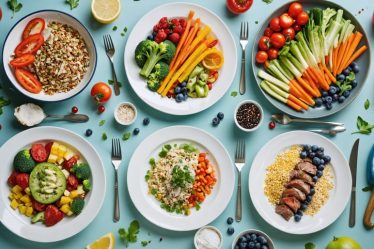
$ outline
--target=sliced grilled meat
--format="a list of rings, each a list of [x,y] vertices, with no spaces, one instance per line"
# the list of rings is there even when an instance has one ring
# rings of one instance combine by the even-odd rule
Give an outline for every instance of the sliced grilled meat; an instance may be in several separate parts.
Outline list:
[[[290,178],[291,180],[296,179],[300,179],[312,186],[315,186],[315,183],[310,175],[301,170],[292,170],[290,174]]]
[[[287,206],[283,204],[278,204],[280,205],[276,205],[275,210],[276,213],[280,215],[286,220],[288,221],[291,217],[293,217],[294,214],[291,209]]]
[[[296,188],[287,188],[287,190],[286,188],[282,194],[282,197],[294,197],[301,201],[304,201],[306,199],[306,195],[303,192]]]
[[[283,197],[281,200],[281,204],[285,204],[295,213],[296,213],[298,209],[299,209],[301,204],[300,203],[297,198],[296,198],[292,196],[293,197]]]
[[[310,162],[308,161],[303,161],[299,163],[298,163],[296,167],[295,168],[303,171],[314,176],[315,174],[316,176],[317,168],[317,167]]]
[[[285,185],[285,187],[290,188],[292,188],[293,187],[298,189],[307,195],[310,193],[310,185],[309,185],[302,180],[298,179],[293,179],[295,180],[292,180]]]

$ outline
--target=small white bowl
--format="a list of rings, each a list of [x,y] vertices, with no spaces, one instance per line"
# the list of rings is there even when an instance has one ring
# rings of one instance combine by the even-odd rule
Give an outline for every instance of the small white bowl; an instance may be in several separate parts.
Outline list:
[[[122,125],[128,126],[135,122],[135,121],[137,117],[137,111],[136,106],[129,102],[123,102],[119,104],[118,104],[114,111],[114,117],[117,122],[118,123]],[[134,116],[132,120],[128,122],[124,122],[123,120],[120,120],[118,116],[119,108],[123,106],[127,106],[133,109],[134,111]]]
[[[223,237],[221,233],[216,227],[212,226],[205,226],[201,227],[195,234],[194,239],[194,244],[196,249],[200,249],[202,248],[198,247],[197,242],[197,236],[201,231],[205,229],[209,229],[213,230],[219,235],[220,239],[220,243],[218,248],[216,249],[220,249],[222,247],[223,241]]]
[[[274,243],[273,242],[269,236],[265,233],[261,231],[254,229],[249,229],[244,231],[243,231],[237,235],[233,241],[232,245],[232,249],[235,249],[235,246],[240,237],[246,234],[250,233],[254,233],[258,236],[262,236],[265,237],[268,242],[268,248],[271,249],[275,249]]]
[[[245,100],[241,102],[236,106],[234,114],[234,118],[236,126],[243,131],[247,132],[251,132],[257,130],[261,125],[263,121],[264,117],[264,113],[262,108],[259,103],[255,102],[257,101],[249,100]],[[251,129],[247,129],[243,127],[238,123],[237,118],[237,113],[240,107],[241,106],[248,103],[249,103],[253,104],[258,107],[259,110],[261,115],[259,123],[255,127]]]

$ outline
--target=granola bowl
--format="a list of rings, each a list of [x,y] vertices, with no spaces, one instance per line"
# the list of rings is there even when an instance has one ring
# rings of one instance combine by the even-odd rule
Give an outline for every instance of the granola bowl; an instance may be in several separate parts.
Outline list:
[[[89,32],[79,20],[68,14],[60,11],[52,10],[42,10],[31,13],[19,20],[11,29],[7,35],[5,41],[3,48],[3,63],[4,69],[10,81],[15,88],[26,96],[39,101],[52,102],[61,101],[72,97],[78,94],[88,85],[92,78],[96,69],[97,55],[96,47],[93,39]]]

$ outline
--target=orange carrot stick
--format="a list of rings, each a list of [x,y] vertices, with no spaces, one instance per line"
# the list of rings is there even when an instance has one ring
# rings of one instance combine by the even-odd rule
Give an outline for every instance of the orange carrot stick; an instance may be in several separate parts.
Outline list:
[[[295,79],[292,79],[290,83],[290,85],[291,85],[298,90],[301,94],[300,99],[301,99],[306,103],[312,106],[314,106],[314,101],[310,95],[303,89]]]
[[[318,95],[310,86],[307,82],[306,82],[300,77],[298,77],[297,80],[304,89],[311,95],[315,97]]]
[[[363,36],[362,33],[358,32],[357,31],[354,39],[351,45],[347,51],[344,55],[340,70],[343,71],[345,68],[345,66],[353,54],[361,40],[362,36]]]
[[[336,82],[336,78],[332,75],[331,71],[325,66],[327,65],[322,65],[323,69],[325,73],[328,77],[330,82],[336,83],[334,82]]]
[[[286,103],[286,104],[292,108],[297,111],[301,111],[302,109],[302,107],[298,105],[289,99],[288,99]]]
[[[367,50],[367,46],[365,45],[364,45],[354,53],[347,63],[344,68],[348,67],[351,63],[355,60],[363,53]]]
[[[304,103],[291,94],[289,94],[288,99],[290,100],[301,107],[306,110],[310,107]]]
[[[350,47],[351,47],[356,36],[355,32],[354,34],[351,34],[351,35],[347,41],[344,48],[340,53],[340,57],[338,57],[338,65],[337,74],[341,73],[343,71],[343,67],[344,59],[345,55],[347,54]]]

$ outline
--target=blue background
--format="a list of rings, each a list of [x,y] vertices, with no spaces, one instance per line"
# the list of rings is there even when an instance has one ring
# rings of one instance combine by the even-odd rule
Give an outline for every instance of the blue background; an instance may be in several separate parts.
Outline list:
[[[148,248],[193,248],[194,231],[177,233],[161,229],[148,222],[136,211],[129,197],[125,180],[128,161],[137,145],[150,134],[161,128],[178,124],[197,126],[213,134],[223,142],[233,158],[236,140],[240,136],[245,136],[247,143],[247,164],[242,175],[243,179],[243,222],[233,224],[236,234],[228,237],[226,220],[229,216],[234,217],[235,209],[235,194],[226,210],[212,224],[220,229],[224,236],[224,248],[230,248],[233,238],[242,230],[252,228],[263,230],[271,236],[277,248],[288,249],[304,248],[305,242],[313,242],[320,248],[324,248],[333,236],[350,236],[358,240],[365,249],[373,248],[372,244],[374,232],[366,230],[362,223],[362,217],[370,194],[360,190],[367,185],[365,172],[367,158],[373,143],[372,135],[351,135],[356,128],[356,119],[358,114],[374,124],[373,106],[368,110],[363,109],[366,98],[374,103],[373,63],[364,89],[356,100],[340,113],[325,119],[345,123],[347,131],[332,139],[348,158],[354,141],[359,136],[361,140],[359,150],[357,192],[357,222],[354,228],[348,228],[348,207],[337,221],[327,228],[315,234],[300,236],[289,235],[274,229],[259,216],[251,203],[248,192],[248,174],[251,163],[257,151],[269,140],[279,134],[290,130],[307,128],[295,126],[279,126],[274,130],[269,130],[267,126],[270,115],[277,111],[265,99],[257,87],[249,64],[250,52],[255,34],[268,14],[286,2],[277,0],[268,5],[259,0],[255,0],[251,9],[243,15],[233,16],[227,12],[224,0],[187,1],[203,5],[219,15],[226,22],[238,42],[240,22],[246,20],[250,25],[249,43],[247,49],[247,68],[248,82],[247,92],[244,96],[230,97],[230,91],[238,91],[239,71],[230,89],[219,102],[209,109],[198,114],[184,117],[174,117],[160,113],[145,105],[135,94],[128,83],[123,65],[123,53],[127,36],[123,37],[119,34],[126,25],[129,33],[138,20],[148,11],[161,4],[174,1],[150,0],[142,0],[138,1],[122,0],[122,9],[120,17],[112,24],[106,25],[98,24],[91,16],[90,1],[81,0],[78,8],[71,10],[64,0],[52,0],[22,1],[24,7],[11,20],[11,13],[6,5],[6,1],[2,0],[0,4],[3,10],[3,17],[0,23],[0,43],[2,48],[6,34],[18,19],[34,11],[45,9],[57,9],[74,15],[88,27],[96,42],[98,53],[98,62],[97,69],[90,86],[98,81],[106,81],[111,78],[110,66],[103,47],[102,34],[111,33],[117,51],[115,57],[118,79],[125,84],[121,89],[121,96],[113,97],[106,105],[106,111],[100,115],[96,113],[96,107],[89,95],[90,87],[75,97],[62,103],[42,104],[47,113],[60,114],[69,113],[72,106],[77,105],[80,113],[87,113],[90,117],[89,123],[75,124],[55,121],[42,124],[64,127],[84,136],[86,128],[93,128],[93,135],[86,139],[96,147],[105,165],[107,181],[107,191],[104,204],[99,214],[87,228],[73,237],[57,243],[41,244],[28,241],[14,235],[0,223],[0,249],[17,248],[67,248],[71,249],[82,248],[106,233],[113,232],[116,236],[118,248],[125,248],[117,236],[117,230],[121,227],[127,227],[133,219],[138,219],[141,225],[141,231],[137,244],[131,244],[129,248],[139,248],[141,240],[152,240]],[[113,197],[113,171],[110,161],[110,138],[121,137],[124,132],[131,131],[136,127],[140,128],[140,134],[123,143],[124,161],[120,170],[120,191],[121,219],[119,223],[112,223]],[[234,126],[233,111],[238,102],[246,99],[254,99],[264,106],[265,118],[263,125],[255,132],[248,134],[242,133]],[[23,130],[13,117],[13,108],[29,101],[9,87],[10,85],[1,66],[0,81],[3,87],[0,91],[0,95],[12,99],[12,104],[4,109],[4,114],[0,116],[0,145],[15,134]],[[374,6],[372,0],[353,1],[349,0],[335,1],[353,13],[362,24],[373,47],[373,26],[371,22]],[[139,114],[136,122],[127,128],[116,125],[113,116],[113,109],[120,101],[130,101],[138,107]],[[211,120],[220,111],[225,112],[225,118],[217,128],[211,127]],[[146,128],[141,124],[144,117],[150,117],[151,123]],[[107,132],[109,140],[105,141],[100,140],[102,132]],[[98,122],[104,118],[107,122],[100,128]],[[111,31],[114,25],[118,27],[118,31]],[[161,236],[163,242],[158,242]]]

